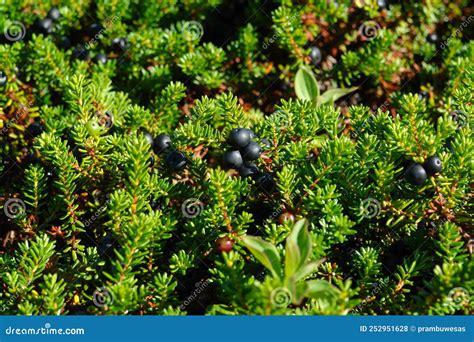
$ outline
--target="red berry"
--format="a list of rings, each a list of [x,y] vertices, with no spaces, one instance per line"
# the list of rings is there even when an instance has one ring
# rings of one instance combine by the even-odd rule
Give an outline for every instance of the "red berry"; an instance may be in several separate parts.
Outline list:
[[[280,224],[284,224],[284,222],[289,221],[294,221],[295,219],[295,217],[293,213],[289,212],[285,212],[280,215],[278,220]]]
[[[233,242],[230,238],[226,237],[220,237],[222,238],[218,238],[216,241],[217,250],[221,252],[229,252],[232,250],[233,246]]]

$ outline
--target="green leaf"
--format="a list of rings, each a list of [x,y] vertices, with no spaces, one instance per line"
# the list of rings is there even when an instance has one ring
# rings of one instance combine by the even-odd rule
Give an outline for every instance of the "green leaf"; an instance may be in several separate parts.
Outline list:
[[[292,231],[288,237],[286,241],[285,256],[285,276],[288,277],[292,276],[306,261],[311,255],[312,244],[310,235],[307,229],[307,221],[304,219],[297,221]]]
[[[302,66],[296,74],[295,79],[295,91],[298,98],[302,100],[305,100],[317,103],[320,93],[319,87],[316,79],[314,75],[310,69],[306,66]]]
[[[306,282],[306,289],[305,296],[307,297],[319,299],[328,299],[332,298],[338,294],[338,290],[326,280],[311,280]]]
[[[274,277],[281,280],[282,271],[281,268],[281,261],[280,256],[275,246],[268,242],[263,240],[263,239],[251,236],[244,236],[242,240],[244,244],[250,251],[254,256],[264,266],[271,271]]]
[[[350,88],[339,88],[329,89],[318,98],[317,104],[320,105],[327,103],[333,103],[338,99],[356,90],[359,87],[352,87]]]
[[[296,282],[297,281],[303,279],[316,271],[319,265],[321,265],[326,259],[327,258],[323,258],[317,261],[312,261],[301,266],[293,275],[293,276]]]

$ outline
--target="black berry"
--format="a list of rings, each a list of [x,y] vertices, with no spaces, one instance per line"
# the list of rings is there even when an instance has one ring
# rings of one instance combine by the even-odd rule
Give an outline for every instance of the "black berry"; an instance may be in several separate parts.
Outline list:
[[[99,54],[101,53],[97,54],[94,58],[94,62],[97,64],[105,64],[107,61],[107,56],[104,54]]]
[[[152,209],[153,210],[162,210],[163,206],[163,200],[161,198],[157,198],[150,201],[150,206]]]
[[[166,164],[172,169],[176,171],[180,171],[180,170],[184,169],[187,163],[187,159],[183,153],[178,151],[171,151],[166,157]]]
[[[2,87],[6,85],[8,79],[6,74],[2,71],[0,69],[0,87]]]
[[[39,33],[45,34],[45,35],[49,34],[53,32],[53,23],[52,19],[48,18],[44,18],[36,22],[36,27]]]
[[[257,175],[255,179],[256,185],[258,189],[268,193],[272,192],[276,184],[273,178],[270,174],[266,173],[261,173]]]
[[[89,50],[88,50],[83,47],[77,47],[73,50],[72,54],[72,58],[75,59],[82,60],[84,61],[89,59]]]
[[[157,153],[158,154],[163,152],[168,149],[171,145],[171,137],[165,134],[159,134],[154,140],[153,144],[155,153]]]
[[[225,153],[223,157],[223,161],[225,166],[229,168],[239,169],[239,168],[243,166],[243,160],[241,155],[239,151],[237,150],[233,150]]]
[[[115,246],[118,242],[113,238],[109,236],[106,236],[100,239],[98,246],[98,251],[100,256],[106,256],[110,258],[114,257],[114,252]]]
[[[242,128],[238,128],[232,130],[229,136],[229,143],[234,147],[238,149],[242,148],[246,146],[250,143],[251,139],[251,134],[249,129]]]
[[[441,171],[442,169],[442,163],[438,156],[432,156],[428,158],[424,164],[424,168],[426,171],[427,175],[431,176]]]
[[[96,23],[92,23],[94,24],[91,24],[88,31],[89,31],[89,35],[92,37],[101,33],[104,29],[105,28],[101,25]]]
[[[379,9],[385,9],[387,6],[387,4],[385,0],[378,0],[377,2]]]
[[[438,41],[438,35],[436,33],[432,33],[428,35],[426,39],[428,43],[436,44]]]
[[[239,175],[243,178],[252,177],[252,178],[256,176],[259,172],[259,171],[258,167],[254,164],[253,163],[251,164],[247,164],[242,166],[239,170]]]
[[[318,47],[312,46],[314,47],[311,47],[310,57],[313,64],[316,65],[320,63],[322,59],[322,55],[321,51]]]
[[[55,21],[59,19],[61,15],[59,9],[56,7],[54,7],[50,9],[47,15],[48,17],[49,18]]]
[[[128,42],[126,38],[114,38],[112,41],[112,43],[111,47],[112,51],[117,52],[115,53],[120,53],[128,49]]]
[[[216,246],[218,251],[223,252],[229,252],[232,250],[233,246],[233,242],[230,238],[226,237],[221,237],[223,238],[218,238],[216,241]]]
[[[240,150],[241,154],[243,158],[244,159],[248,161],[255,160],[259,158],[262,152],[260,145],[252,141],[247,146]]]
[[[43,126],[38,122],[34,122],[27,127],[27,131],[31,136],[36,137],[40,135],[43,131]]]
[[[408,168],[405,173],[405,177],[408,182],[415,185],[419,185],[423,184],[426,180],[427,178],[427,174],[425,170],[421,164],[415,163]]]
[[[261,140],[261,144],[262,143],[264,147],[268,149],[272,147],[272,143],[267,139],[265,138]]]
[[[63,38],[62,36],[57,44],[59,48],[66,49],[70,48],[71,44],[71,41],[69,37],[64,36]]]

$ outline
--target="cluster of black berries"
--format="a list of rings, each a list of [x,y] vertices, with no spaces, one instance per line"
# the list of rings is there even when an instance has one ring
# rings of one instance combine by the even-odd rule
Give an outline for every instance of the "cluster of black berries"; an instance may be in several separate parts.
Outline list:
[[[147,130],[141,129],[140,131],[144,136],[156,154],[166,153],[165,161],[167,166],[174,171],[179,171],[184,169],[187,165],[188,161],[184,154],[177,150],[171,149],[172,142],[171,137],[165,134],[161,134],[154,138]],[[154,163],[153,156],[150,159],[150,164]]]
[[[224,165],[228,168],[233,168],[238,170],[241,177],[252,177],[255,181],[258,188],[268,193],[272,191],[275,185],[275,182],[270,174],[264,172],[260,172],[257,166],[252,162],[259,158],[262,152],[261,146],[251,139],[257,138],[252,130],[245,128],[237,128],[232,130],[229,136],[228,141],[232,148],[224,154],[223,159]]]
[[[49,11],[46,17],[37,21],[35,25],[36,28],[38,32],[43,34],[45,35],[53,33],[54,29],[54,22],[56,22],[60,17],[61,16],[58,8],[54,7],[49,10]]]
[[[430,156],[423,165],[417,163],[413,164],[406,170],[405,175],[405,179],[410,183],[416,185],[422,185],[426,181],[427,177],[439,173],[442,169],[442,163],[438,156]]]

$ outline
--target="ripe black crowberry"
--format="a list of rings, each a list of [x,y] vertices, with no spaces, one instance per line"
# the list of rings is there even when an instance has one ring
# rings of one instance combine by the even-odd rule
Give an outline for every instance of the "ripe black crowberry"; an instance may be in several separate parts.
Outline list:
[[[6,74],[2,71],[0,69],[0,87],[2,87],[6,85],[8,79]]]
[[[156,211],[157,210],[162,210],[163,208],[163,199],[161,198],[155,198],[157,199],[152,199],[150,202],[150,206],[152,210]]]
[[[322,59],[322,55],[321,51],[318,47],[312,46],[314,47],[311,47],[310,57],[313,64],[316,65],[320,63]]]
[[[47,17],[55,21],[57,21],[60,17],[61,15],[59,9],[56,7],[52,7],[49,11],[47,15]]]
[[[74,49],[72,53],[72,58],[84,61],[89,60],[89,50],[81,46],[79,46]]]
[[[252,177],[252,178],[256,176],[259,172],[259,170],[257,166],[255,164],[251,163],[250,164],[246,164],[242,166],[239,170],[239,175],[243,178]]]
[[[434,44],[436,44],[438,42],[438,38],[439,39],[437,34],[435,33],[430,33],[427,37],[427,39],[426,37],[427,42]]]
[[[166,157],[166,164],[172,169],[176,171],[180,171],[180,170],[184,169],[187,163],[187,159],[183,153],[179,151],[171,151]]]
[[[271,193],[276,185],[274,180],[272,176],[270,174],[266,173],[261,173],[256,176],[255,180],[257,188],[267,193]]]
[[[49,34],[53,32],[53,23],[52,19],[48,18],[45,18],[37,21],[35,26],[39,33],[41,33],[45,35]]]
[[[242,154],[243,159],[248,161],[255,160],[259,158],[262,152],[260,145],[252,141],[248,144],[248,145],[240,150],[241,156]]]
[[[239,151],[237,150],[231,150],[233,151],[229,151],[224,154],[223,159],[224,164],[227,168],[231,168],[238,169],[243,166],[243,160],[241,155]]]
[[[43,126],[38,122],[34,122],[27,127],[27,131],[31,136],[36,137],[40,135],[43,131]]]
[[[432,156],[428,158],[424,164],[424,168],[426,171],[427,175],[431,176],[441,171],[442,169],[442,163],[439,157],[435,156]]]
[[[112,51],[116,53],[120,53],[128,49],[129,44],[126,38],[115,38],[112,40],[111,49]]]
[[[415,185],[419,185],[423,184],[426,180],[427,178],[427,174],[425,170],[421,164],[415,163],[408,168],[405,173],[405,179],[410,183]]]
[[[97,54],[94,58],[94,62],[97,64],[105,64],[107,61],[107,56],[104,54],[98,53],[100,54]]]
[[[232,130],[229,136],[229,143],[234,147],[238,149],[242,148],[246,146],[250,143],[251,139],[251,131],[248,129],[242,128],[238,128]]]
[[[171,137],[165,134],[160,134],[154,139],[153,144],[154,149],[155,153],[159,154],[163,152],[168,149],[171,145]]]
[[[93,37],[101,33],[101,31],[105,30],[105,28],[101,25],[97,23],[92,23],[94,24],[91,24],[88,30],[89,35],[92,37]]]
[[[232,250],[233,246],[233,242],[230,238],[226,237],[221,237],[216,240],[216,246],[218,251],[223,252],[229,252]]]
[[[60,38],[57,44],[59,48],[63,49],[67,49],[70,48],[71,44],[71,41],[69,37],[65,36],[64,36]]]

